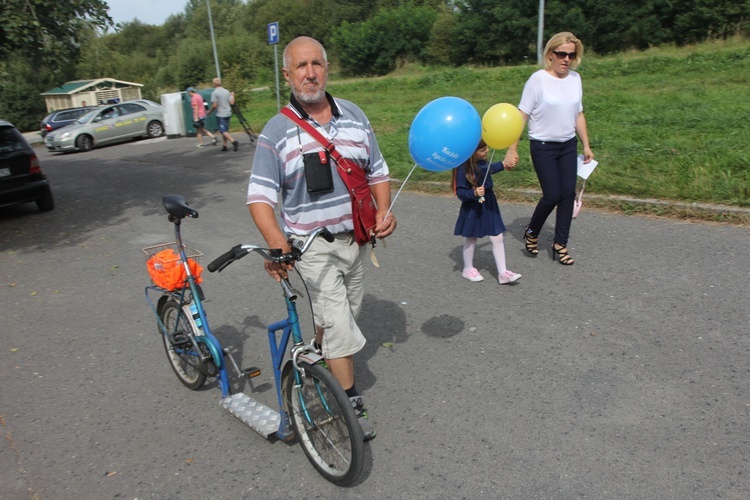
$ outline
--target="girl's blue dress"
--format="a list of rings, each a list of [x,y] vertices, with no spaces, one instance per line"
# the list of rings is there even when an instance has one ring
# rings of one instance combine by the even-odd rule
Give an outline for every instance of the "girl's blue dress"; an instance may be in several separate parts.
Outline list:
[[[462,202],[453,235],[478,238],[486,236],[495,236],[504,232],[506,228],[503,222],[498,203],[493,190],[492,175],[505,169],[502,161],[489,165],[490,173],[485,182],[485,199],[483,203],[479,203],[478,198],[474,197],[473,188],[465,176],[465,165],[458,166],[455,172],[456,178],[456,195]],[[479,183],[484,179],[488,166],[487,160],[478,162],[479,173],[477,177]]]

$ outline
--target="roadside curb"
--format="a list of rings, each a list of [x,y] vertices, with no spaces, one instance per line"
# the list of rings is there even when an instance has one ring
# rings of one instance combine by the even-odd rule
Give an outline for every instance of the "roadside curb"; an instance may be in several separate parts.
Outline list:
[[[733,223],[744,225],[750,224],[750,209],[741,207],[716,204],[682,202],[673,200],[645,199],[619,195],[610,195],[596,194],[587,192],[584,197],[584,208],[589,207],[601,209],[609,209],[628,214],[650,215],[674,218]],[[541,190],[508,188],[497,191],[498,199],[510,202],[522,201],[535,203],[542,197]],[[412,191],[420,191],[431,194],[453,195],[449,182],[419,181],[409,182],[405,189]],[[400,187],[405,182],[401,179],[391,179],[392,183]]]
[[[32,146],[43,143],[43,139],[40,132],[36,131],[37,132],[24,132],[23,135],[27,142]]]

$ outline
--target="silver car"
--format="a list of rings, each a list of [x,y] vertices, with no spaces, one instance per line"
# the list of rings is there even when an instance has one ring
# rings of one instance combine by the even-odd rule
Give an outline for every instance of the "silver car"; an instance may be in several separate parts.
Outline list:
[[[95,147],[140,137],[144,136],[153,137],[159,137],[164,133],[163,120],[163,110],[161,106],[147,106],[137,101],[125,101],[125,102],[98,107],[87,113],[71,124],[65,127],[47,134],[44,139],[44,143],[48,150],[55,152],[68,151],[88,151]]]

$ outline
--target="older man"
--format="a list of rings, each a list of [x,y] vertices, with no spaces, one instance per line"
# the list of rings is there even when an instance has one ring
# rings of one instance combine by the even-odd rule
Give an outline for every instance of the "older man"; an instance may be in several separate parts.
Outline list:
[[[316,327],[316,344],[321,350],[332,373],[347,393],[358,417],[366,440],[375,437],[375,430],[368,418],[363,399],[354,384],[354,355],[364,347],[366,340],[356,322],[363,300],[363,263],[367,246],[360,246],[354,241],[351,202],[348,191],[338,174],[333,171],[331,188],[311,193],[305,175],[305,155],[312,153],[313,158],[325,150],[315,139],[280,113],[269,120],[259,138],[250,179],[247,202],[255,223],[270,247],[290,251],[287,241],[289,235],[305,236],[317,227],[326,226],[336,237],[332,244],[318,237],[297,267],[307,282],[313,303]],[[389,172],[368,119],[359,107],[348,101],[334,98],[326,92],[328,65],[325,49],[317,40],[307,37],[298,37],[288,44],[283,53],[283,73],[292,90],[288,107],[334,144],[340,153],[364,170],[378,209],[374,231],[377,238],[385,238],[394,231],[397,223],[392,213],[386,216],[390,203]],[[266,270],[277,280],[284,276],[289,267],[266,262]],[[275,208],[281,200],[281,227],[275,216]]]

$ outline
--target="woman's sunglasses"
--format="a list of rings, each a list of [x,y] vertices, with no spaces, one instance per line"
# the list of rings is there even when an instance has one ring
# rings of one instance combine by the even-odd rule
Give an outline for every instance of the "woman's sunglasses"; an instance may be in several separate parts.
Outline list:
[[[575,60],[576,58],[576,52],[570,52],[570,53],[562,51],[552,51],[552,53],[556,55],[559,59],[563,60],[567,57],[571,60]]]

